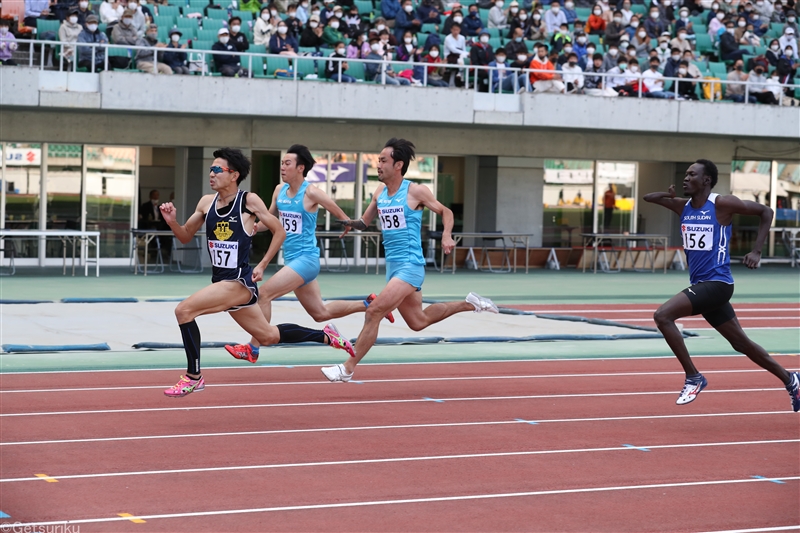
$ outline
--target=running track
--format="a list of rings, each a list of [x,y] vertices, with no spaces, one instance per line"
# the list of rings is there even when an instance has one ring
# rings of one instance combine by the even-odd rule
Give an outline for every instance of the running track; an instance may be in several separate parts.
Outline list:
[[[71,521],[83,531],[405,531],[713,531],[756,528],[769,532],[800,525],[800,414],[790,412],[788,395],[777,380],[742,357],[697,357],[710,385],[694,403],[679,408],[673,404],[683,378],[673,358],[368,365],[359,366],[358,383],[329,384],[316,367],[207,369],[207,390],[176,400],[165,398],[160,391],[178,377],[174,370],[4,374],[0,391],[0,510],[11,516],[1,522],[45,523]],[[797,368],[797,356],[777,356],[782,365]]]
[[[543,304],[539,305],[513,305],[508,307],[545,314],[571,315],[609,320],[633,325],[654,327],[653,314],[660,304],[562,304],[554,305]],[[734,309],[743,328],[754,329],[777,328],[800,328],[800,305],[796,303],[736,303]],[[710,327],[701,316],[681,318],[676,322],[688,329],[709,329]]]

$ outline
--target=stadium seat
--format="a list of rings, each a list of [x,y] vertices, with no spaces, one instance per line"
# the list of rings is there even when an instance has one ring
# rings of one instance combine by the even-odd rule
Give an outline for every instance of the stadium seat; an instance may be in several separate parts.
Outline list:
[[[211,19],[223,21],[227,21],[229,17],[227,10],[221,9],[208,9],[207,14],[207,18]]]
[[[299,78],[303,79],[310,74],[316,74],[316,67],[315,61],[324,62],[319,58],[312,58],[300,57],[296,62],[298,74]]]
[[[702,54],[713,53],[716,52],[712,43],[711,38],[707,33],[703,34],[696,34],[696,51]]]
[[[174,18],[180,17],[181,15],[180,7],[173,5],[157,5],[157,11],[159,16],[170,16]]]
[[[643,15],[647,13],[647,8],[642,4],[633,4],[631,7],[631,11],[635,14],[639,15]]]
[[[355,5],[357,8],[359,13],[362,17],[366,15],[371,15],[374,8],[371,1],[367,0],[355,0]]]
[[[200,39],[192,41],[192,49],[201,50],[211,50],[214,43],[216,39],[212,41],[210,40],[201,40]]]
[[[51,31],[55,33],[55,37],[54,40],[58,41],[58,35],[60,24],[59,20],[52,20],[36,19],[37,35],[40,36],[44,33]]]
[[[492,46],[493,50],[496,50],[503,47],[503,42],[501,38],[499,37],[492,37],[489,42],[490,46]]]
[[[349,62],[348,65],[349,69],[345,72],[358,80],[365,81],[365,73],[364,64],[359,62]]]
[[[202,16],[204,16],[204,8],[190,6],[183,9],[184,15],[194,14],[198,14]]]
[[[197,30],[196,38],[201,41],[211,41],[213,42],[218,40],[217,30],[213,29],[206,29],[205,28]]]
[[[423,24],[421,28],[421,32],[428,34],[432,33],[436,33],[437,29],[436,30],[436,26],[437,25],[428,23],[429,24]]]
[[[483,26],[484,30],[488,25],[488,21],[489,9],[479,9],[479,18],[481,19]]]
[[[591,34],[588,37],[589,42],[593,43],[598,46],[601,44],[600,39],[601,35]]]
[[[266,77],[265,68],[265,58],[259,57],[252,57],[252,69],[251,73],[252,77],[257,78],[262,78]],[[245,65],[249,64],[250,58],[244,58],[248,62],[242,63]]]
[[[168,15],[154,15],[154,21],[159,27],[159,29],[165,28],[166,29],[171,29],[176,24],[174,16]]]
[[[214,19],[203,19],[203,29],[213,30],[217,31],[222,28],[227,27],[226,21]]]
[[[501,37],[500,30],[496,28],[485,28],[485,29],[489,34],[491,38],[499,38]]]
[[[575,10],[578,20],[587,21],[589,16],[592,14],[592,7],[584,8],[580,7],[576,7]]]
[[[251,22],[254,18],[254,13],[250,11],[237,10],[233,10],[230,16],[236,16],[242,19],[243,22]]]
[[[267,60],[267,77],[271,78],[275,78],[275,74],[274,74],[276,70],[290,70],[290,64],[288,58],[284,56],[279,57],[269,57]]]

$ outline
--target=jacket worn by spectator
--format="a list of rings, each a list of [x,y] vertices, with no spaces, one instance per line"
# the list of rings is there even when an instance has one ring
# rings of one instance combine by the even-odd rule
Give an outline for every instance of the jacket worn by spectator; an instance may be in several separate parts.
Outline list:
[[[91,32],[84,30],[78,36],[78,43],[103,43],[108,44],[108,39],[105,33],[98,30]],[[77,48],[79,62],[91,62],[93,47],[79,47]],[[98,47],[94,49],[95,64],[103,64],[105,56],[105,47]]]
[[[216,71],[220,71],[223,66],[229,66],[236,67],[240,65],[240,59],[238,55],[220,54],[213,54]],[[212,50],[223,52],[237,52],[236,48],[230,41],[225,44],[218,41],[212,45]]]
[[[122,5],[118,5],[115,9],[112,4],[110,1],[105,1],[101,3],[99,10],[100,20],[105,24],[109,24],[120,20],[125,9]]]
[[[111,42],[114,44],[135,45],[139,39],[139,35],[134,24],[126,25],[121,22],[114,26],[111,35]]]
[[[301,35],[299,43],[301,47],[309,47],[318,48],[324,45],[322,37],[316,35],[311,27],[306,27],[303,31]]]
[[[398,14],[401,10],[401,6],[399,0],[381,0],[380,6],[382,15],[385,19],[390,20],[395,20]]]
[[[509,25],[507,22],[507,17],[504,11],[500,8],[495,5],[489,10],[488,21],[488,28],[506,29]]]
[[[730,54],[735,52],[739,50],[739,44],[733,35],[726,31],[726,32],[721,35],[720,40],[720,53],[723,59]]]
[[[464,19],[462,23],[462,33],[466,36],[477,36],[480,31],[483,27],[482,21],[479,16],[475,15],[468,14]]]
[[[523,54],[527,55],[528,53],[527,45],[523,42],[525,41],[517,42],[513,39],[506,44],[505,49],[507,53],[509,58],[515,58],[518,54]]]
[[[655,20],[649,17],[644,23],[644,27],[648,37],[652,39],[657,39],[667,28],[667,24],[660,18]]]
[[[386,62],[382,63],[364,63],[365,80],[370,81],[381,81],[379,76],[383,69],[386,69]],[[365,59],[380,61],[384,61],[384,57],[381,55],[371,51],[366,57]]]
[[[10,30],[4,34],[0,34],[0,60],[5,61],[11,60],[13,56],[12,43],[16,47],[16,38],[12,32]]]
[[[552,9],[550,9],[545,12],[543,19],[546,27],[546,31],[551,34],[555,32],[562,24],[567,24],[567,20],[566,16],[563,11],[559,10],[558,14],[553,13]]]
[[[541,59],[536,55],[531,61],[528,68],[538,70],[544,70],[555,71],[554,65],[550,62],[548,58]],[[548,81],[554,79],[554,74],[549,72],[530,72],[530,82],[533,84],[538,81]]]
[[[83,28],[80,23],[73,24],[66,18],[59,28],[58,37],[60,42],[71,43],[77,42],[78,37],[83,30]],[[71,59],[74,55],[75,50],[74,47],[65,47],[63,54],[65,58]]]
[[[397,15],[395,23],[395,36],[399,43],[402,41],[405,31],[410,31],[413,33],[417,33],[422,26],[413,24],[414,20],[420,20],[415,11],[407,13],[402,9]]]
[[[435,5],[420,5],[417,9],[417,13],[420,20],[424,24],[428,24],[430,23],[439,25],[442,22],[441,13]]]
[[[187,57],[187,53],[181,49],[181,45],[179,43],[169,42],[166,48],[169,50],[177,50],[175,51],[167,51],[163,52],[163,62],[167,65],[174,69],[174,68],[186,65]]]
[[[599,76],[592,76],[591,73],[606,73],[602,66],[597,68],[592,64],[584,73],[584,89],[599,89],[603,87],[603,77]]]
[[[136,62],[140,61],[145,62],[153,63],[156,52],[156,46],[158,43],[158,39],[151,39],[145,35],[144,37],[138,39],[135,46],[147,47],[151,47],[145,50],[137,50],[135,58]],[[163,54],[159,53],[158,61],[163,64]]]
[[[595,34],[599,35],[604,33],[606,30],[607,24],[605,19],[601,16],[591,14],[588,18],[585,28],[585,32],[588,34]]]
[[[494,60],[494,53],[491,45],[478,42],[471,47],[470,54],[470,64],[472,65],[485,66]],[[485,71],[483,71],[484,75]]]
[[[725,86],[725,98],[729,99],[734,96],[743,96],[745,93],[745,85],[739,84],[727,83]],[[742,71],[733,70],[727,74],[727,81],[736,81],[743,82],[747,80],[748,76]]]
[[[678,67],[679,69],[680,60],[674,60],[670,57],[666,62],[663,72],[664,77],[669,78],[673,77],[677,77]]]
[[[335,61],[327,60],[326,63],[325,74],[326,78],[332,78],[338,76],[339,70],[339,64],[341,63],[341,71],[343,75],[346,71],[346,61],[338,62],[340,61]],[[335,52],[328,57],[346,59],[346,57]]]
[[[230,42],[235,46],[237,51],[242,52],[246,52],[249,48],[249,43],[246,35],[239,31],[236,35],[230,34]]]
[[[256,21],[253,28],[254,44],[259,45],[267,45],[272,35],[276,34],[276,28],[266,21],[265,22],[260,16]],[[310,27],[306,29],[310,31]]]
[[[611,22],[606,25],[605,31],[605,35],[603,39],[603,44],[607,46],[612,45],[619,45],[620,37],[625,31],[625,26],[621,23]]]
[[[345,42],[345,37],[338,29],[334,29],[330,26],[326,26],[324,30],[323,29],[322,41],[329,46],[332,47],[336,44],[335,43],[340,41]]]

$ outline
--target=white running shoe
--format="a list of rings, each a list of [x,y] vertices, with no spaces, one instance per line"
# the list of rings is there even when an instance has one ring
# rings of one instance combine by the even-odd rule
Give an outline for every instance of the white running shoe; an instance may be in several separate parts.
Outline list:
[[[327,379],[332,382],[349,382],[354,374],[352,373],[347,373],[344,365],[339,363],[338,365],[327,367],[323,367],[321,370]]]
[[[475,314],[486,311],[497,314],[499,313],[499,309],[490,299],[482,297],[476,293],[470,292],[467,296],[465,300],[472,305],[473,305]]]
[[[690,403],[695,400],[702,390],[706,387],[708,382],[702,374],[698,374],[695,378],[686,378],[684,386],[676,402],[677,405],[684,405]]]

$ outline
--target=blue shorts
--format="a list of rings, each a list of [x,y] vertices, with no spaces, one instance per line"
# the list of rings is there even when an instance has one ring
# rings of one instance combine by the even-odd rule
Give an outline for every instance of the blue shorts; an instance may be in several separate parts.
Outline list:
[[[320,264],[319,255],[312,255],[309,254],[296,257],[285,263],[285,266],[291,269],[299,275],[300,275],[304,282],[304,285],[309,283],[317,278],[320,271]]]
[[[417,291],[421,291],[421,287],[424,281],[425,275],[425,265],[419,265],[403,262],[386,262],[386,281],[388,282],[393,278],[397,278],[415,287]]]

